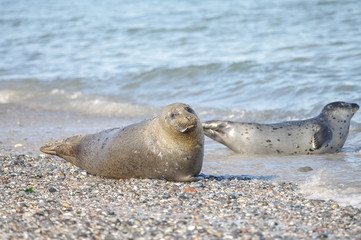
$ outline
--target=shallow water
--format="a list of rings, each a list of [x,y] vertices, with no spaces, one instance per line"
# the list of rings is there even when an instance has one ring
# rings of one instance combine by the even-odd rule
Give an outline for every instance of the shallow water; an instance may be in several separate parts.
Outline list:
[[[8,149],[20,143],[13,151],[29,151],[36,152],[42,141],[85,132],[93,132],[106,128],[125,125],[155,116],[163,106],[176,102],[185,102],[194,107],[201,120],[221,119],[266,123],[303,119],[316,116],[327,103],[341,100],[361,104],[361,8],[361,2],[356,0],[346,1],[252,1],[197,1],[165,2],[157,0],[135,1],[53,1],[40,1],[36,3],[0,0],[0,57],[0,104],[1,148]],[[352,119],[349,137],[341,154],[313,156],[246,156],[234,153],[222,145],[207,138],[203,172],[213,174],[241,174],[270,177],[275,181],[291,181],[300,183],[302,192],[314,198],[333,199],[345,205],[361,206],[361,114],[359,111]],[[313,171],[305,172],[299,171],[303,167],[311,167]]]

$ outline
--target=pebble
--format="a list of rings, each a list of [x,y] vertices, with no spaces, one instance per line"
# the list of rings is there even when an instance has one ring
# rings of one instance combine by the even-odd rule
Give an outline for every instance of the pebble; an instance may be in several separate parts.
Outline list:
[[[247,176],[241,177],[201,174],[198,182],[169,182],[164,180],[136,179],[117,180],[93,176],[61,159],[47,156],[12,155],[0,153],[0,239],[248,239],[252,240],[261,239],[361,239],[361,210],[352,206],[342,207],[335,202],[304,198],[297,190],[298,186],[290,183],[275,183],[266,179],[253,179]],[[30,188],[34,191],[25,191]]]
[[[300,167],[298,170],[301,172],[308,172],[313,170],[314,169],[308,166],[304,166],[306,167]]]

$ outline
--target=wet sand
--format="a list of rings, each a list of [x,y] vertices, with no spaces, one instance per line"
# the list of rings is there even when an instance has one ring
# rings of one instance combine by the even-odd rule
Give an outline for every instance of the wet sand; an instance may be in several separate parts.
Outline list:
[[[35,109],[14,104],[0,104],[0,151],[8,153],[37,155],[41,153],[38,149],[46,142],[79,134],[90,133],[94,133],[105,129],[125,126],[138,121],[142,120],[147,117],[137,118],[120,118],[112,116],[104,116],[86,115],[73,112],[62,112],[39,109]]]

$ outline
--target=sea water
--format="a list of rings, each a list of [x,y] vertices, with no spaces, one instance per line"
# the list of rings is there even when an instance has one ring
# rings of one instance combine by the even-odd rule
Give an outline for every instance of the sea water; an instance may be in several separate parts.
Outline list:
[[[241,1],[224,0],[196,1],[191,0],[175,1],[146,0],[142,1],[89,1],[12,1],[0,0],[0,150],[5,151],[38,153],[39,146],[45,141],[87,132],[95,132],[106,128],[122,126],[156,116],[164,106],[176,102],[183,102],[191,105],[203,121],[214,119],[266,123],[304,119],[317,116],[326,104],[334,101],[361,102],[361,0],[336,1],[327,0]],[[279,181],[291,181],[299,184],[301,192],[310,198],[333,199],[344,205],[361,206],[361,112],[357,112],[351,121],[350,134],[341,153],[309,156],[253,156],[238,154],[218,143],[206,138],[203,173],[223,175],[247,175]],[[305,172],[304,167],[313,170]]]

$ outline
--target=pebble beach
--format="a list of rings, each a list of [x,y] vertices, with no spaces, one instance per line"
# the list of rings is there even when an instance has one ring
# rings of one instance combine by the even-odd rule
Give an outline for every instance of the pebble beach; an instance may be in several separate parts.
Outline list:
[[[350,206],[340,207],[336,202],[304,198],[297,190],[298,186],[290,183],[275,183],[269,180],[250,176],[229,176],[200,174],[200,181],[188,183],[149,179],[109,179],[91,175],[84,171],[61,159],[44,155],[17,155],[9,153],[0,153],[0,170],[1,176],[0,193],[0,239],[361,239],[361,209]]]

